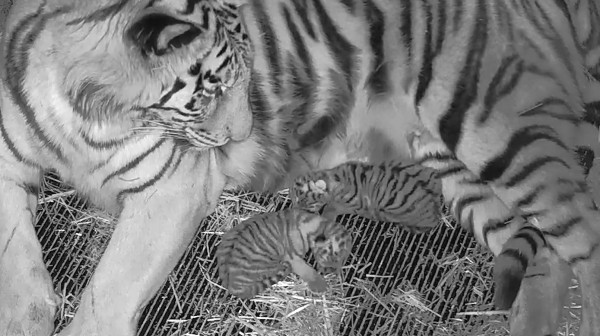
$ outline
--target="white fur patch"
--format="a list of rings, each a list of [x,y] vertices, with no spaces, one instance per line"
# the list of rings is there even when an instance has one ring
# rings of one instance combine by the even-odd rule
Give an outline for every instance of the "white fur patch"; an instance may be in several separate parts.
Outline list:
[[[311,191],[312,190],[314,192],[321,193],[325,193],[327,190],[327,185],[325,181],[321,179],[320,180],[314,181],[309,181],[308,185]]]

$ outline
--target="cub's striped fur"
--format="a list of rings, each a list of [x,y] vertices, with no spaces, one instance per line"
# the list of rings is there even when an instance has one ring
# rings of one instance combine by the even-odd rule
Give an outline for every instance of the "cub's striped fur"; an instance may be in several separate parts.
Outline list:
[[[325,205],[324,215],[335,218],[338,214],[347,213],[353,213],[373,220],[398,223],[417,232],[425,232],[435,227],[441,222],[442,216],[441,212],[442,190],[441,180],[436,177],[436,171],[430,168],[412,164],[404,164],[398,161],[385,161],[378,164],[370,164],[359,162],[348,162],[331,169],[312,172],[299,177],[295,181],[291,189],[292,199],[303,208],[311,208],[315,205]]]
[[[326,269],[341,267],[349,255],[352,244],[351,234],[342,226],[331,220],[310,212],[291,208],[277,212],[257,215],[235,226],[224,235],[216,253],[220,277],[223,285],[232,294],[245,299],[254,297],[276,282],[280,281],[292,271],[308,283],[309,288],[315,292],[324,292],[328,287],[325,279],[304,261],[303,257],[311,249],[318,265]]]

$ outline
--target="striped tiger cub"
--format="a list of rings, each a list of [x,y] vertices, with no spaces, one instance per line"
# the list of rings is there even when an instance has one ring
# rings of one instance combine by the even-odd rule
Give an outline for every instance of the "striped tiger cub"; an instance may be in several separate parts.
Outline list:
[[[223,285],[230,293],[244,299],[252,298],[294,271],[305,281],[312,292],[325,292],[328,286],[324,278],[303,259],[306,253],[311,249],[318,266],[328,271],[341,267],[349,255],[352,245],[352,236],[345,228],[334,221],[310,212],[297,209],[290,208],[277,212],[257,215],[240,223],[225,233],[216,253],[219,275]]]
[[[312,172],[296,178],[291,189],[292,200],[298,207],[313,209],[315,205],[324,205],[323,215],[334,219],[338,214],[351,213],[377,221],[400,223],[405,227],[416,232],[424,232],[435,228],[441,221],[442,183],[436,176],[436,170],[427,167],[411,164],[404,164],[398,161],[385,161],[378,164],[371,164],[359,162],[347,162],[331,169]]]

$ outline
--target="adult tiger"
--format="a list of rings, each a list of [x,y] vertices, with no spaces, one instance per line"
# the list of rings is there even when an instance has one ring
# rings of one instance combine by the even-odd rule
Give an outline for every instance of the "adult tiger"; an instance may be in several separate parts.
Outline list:
[[[597,82],[591,82],[584,70],[598,79],[598,24],[597,2],[582,0],[567,4],[560,0],[499,1],[403,0],[269,0],[251,0],[242,12],[245,25],[240,25],[234,7],[218,0],[107,0],[95,1],[50,0],[18,2],[9,15],[2,45],[0,182],[0,329],[15,334],[49,335],[52,324],[52,289],[31,224],[40,168],[53,168],[98,202],[119,213],[119,223],[72,322],[62,335],[133,335],[140,311],[182,252],[199,220],[210,212],[223,188],[248,187],[258,190],[276,189],[306,170],[331,168],[348,160],[373,160],[408,157],[407,135],[422,124],[433,136],[436,149],[450,154],[432,163],[450,163],[444,172],[443,191],[459,219],[472,225],[476,237],[496,254],[522,223],[505,221],[518,209],[526,215],[535,215],[550,244],[563,259],[572,261],[584,291],[584,320],[581,334],[587,336],[600,329],[600,265],[597,211],[583,182],[583,174],[571,152],[579,144],[593,145],[598,133],[580,122],[583,104],[600,95]],[[203,96],[221,103],[216,114],[210,105],[207,119],[200,117],[202,129],[235,140],[219,148],[195,152],[186,150],[204,134],[167,113],[188,117],[189,97],[176,98],[188,73],[213,84],[219,78],[205,73],[220,72],[225,90],[209,89]],[[253,44],[252,73],[248,81],[243,40],[246,32]],[[175,128],[166,131],[144,127],[147,115]],[[253,132],[247,137],[246,94],[253,112]],[[535,316],[538,308],[529,297],[520,316]],[[521,324],[540,334],[537,322],[523,319]],[[229,60],[227,70],[207,60]],[[536,288],[537,278],[530,278],[525,289]],[[562,210],[570,220],[560,223]],[[560,302],[548,301],[548,306],[560,307]],[[544,285],[554,284],[552,273]]]

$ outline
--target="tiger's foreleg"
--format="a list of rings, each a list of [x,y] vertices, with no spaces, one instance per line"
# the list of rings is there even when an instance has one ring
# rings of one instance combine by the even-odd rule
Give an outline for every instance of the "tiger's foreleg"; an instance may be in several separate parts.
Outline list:
[[[141,190],[124,195],[122,199],[122,206],[117,225],[109,244],[82,296],[80,305],[70,325],[58,335],[87,336],[95,335],[102,336],[112,335],[127,336],[135,335],[137,323],[143,308],[163,283],[193,238],[202,219],[213,211],[226,182],[217,165],[214,152],[203,152],[203,157],[195,157],[191,152],[185,155],[176,167],[171,166],[157,182]]]
[[[527,245],[522,246],[525,250],[518,251],[523,256],[530,258],[529,263],[537,266],[532,269],[545,271],[537,274],[525,273],[524,265],[519,265],[520,260],[512,260],[513,250],[505,249],[506,242],[522,234],[527,235],[529,242],[541,243],[537,237],[533,237],[526,232],[531,228],[522,217],[516,215],[497,197],[492,189],[480,180],[449,152],[443,143],[435,138],[426,130],[420,130],[410,134],[407,138],[412,158],[421,164],[438,170],[438,177],[441,178],[444,198],[449,205],[453,215],[464,228],[472,232],[480,244],[487,246],[497,258],[495,268],[496,277],[505,270],[507,275],[514,274],[514,267],[526,281],[517,280],[521,286],[502,286],[502,279],[496,278],[496,306],[499,300],[509,304],[514,300],[512,313],[515,317],[512,321],[525,324],[514,326],[512,335],[544,335],[554,332],[557,328],[561,310],[556,308],[556,299],[565,297],[569,278],[564,276],[559,259],[555,254],[552,258],[545,258],[549,252],[546,247],[537,252],[539,246]],[[530,293],[543,294],[550,288],[557,289],[550,295],[530,295]],[[506,287],[505,293],[500,293],[501,287]],[[547,307],[543,312],[539,307]]]
[[[54,291],[51,279],[42,258],[42,250],[34,229],[35,216],[37,204],[37,192],[40,180],[40,174],[39,170],[15,164],[9,167],[4,160],[0,157],[0,334],[10,336],[24,335],[31,336],[47,336],[51,334],[54,328],[54,318],[59,300]]]

